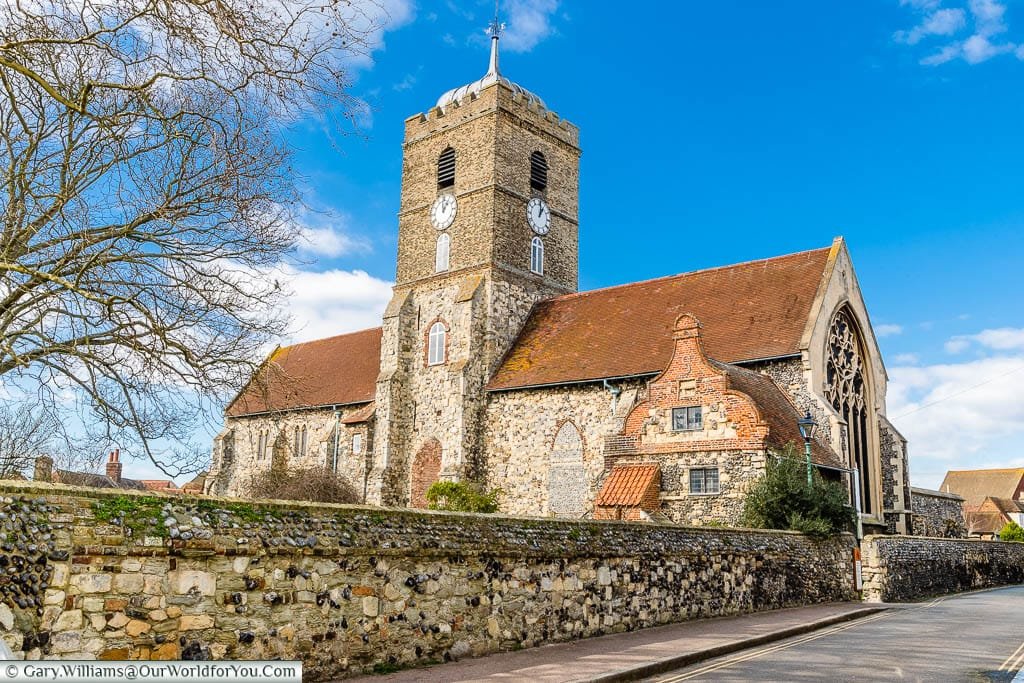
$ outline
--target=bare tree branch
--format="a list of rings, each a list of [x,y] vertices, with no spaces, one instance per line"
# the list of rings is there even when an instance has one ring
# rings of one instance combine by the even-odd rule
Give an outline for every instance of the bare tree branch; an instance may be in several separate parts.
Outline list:
[[[347,93],[350,65],[367,54],[383,13],[371,0],[20,0],[0,8],[0,379],[37,392],[44,406],[58,414],[70,391],[85,410],[86,421],[126,448],[132,442],[168,474],[181,468],[149,449],[156,438],[186,441],[205,407],[221,404],[251,375],[264,348],[284,331],[287,319],[280,313],[283,293],[270,271],[293,246],[299,197],[281,127],[310,111],[328,108],[352,111],[353,101]]]

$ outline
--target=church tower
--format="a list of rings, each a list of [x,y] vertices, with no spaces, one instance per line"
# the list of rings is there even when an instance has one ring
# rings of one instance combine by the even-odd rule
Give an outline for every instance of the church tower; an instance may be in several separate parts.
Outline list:
[[[487,381],[520,330],[535,301],[576,291],[578,280],[578,128],[549,111],[540,98],[501,75],[498,62],[499,24],[492,26],[489,70],[481,79],[444,93],[431,110],[405,120],[396,286],[384,316],[380,374],[376,389],[374,461],[368,489],[370,503],[424,506],[424,491],[433,481],[479,479],[483,452],[483,424]]]

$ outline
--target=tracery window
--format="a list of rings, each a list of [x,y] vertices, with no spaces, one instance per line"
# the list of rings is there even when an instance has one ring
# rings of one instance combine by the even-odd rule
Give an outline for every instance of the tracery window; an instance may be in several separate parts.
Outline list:
[[[848,309],[843,308],[834,316],[828,336],[824,394],[828,400],[847,424],[847,442],[852,461],[859,470],[861,503],[863,512],[874,512],[876,502],[873,498],[871,482],[872,474],[869,452],[869,405],[867,385],[868,370],[859,333]]]

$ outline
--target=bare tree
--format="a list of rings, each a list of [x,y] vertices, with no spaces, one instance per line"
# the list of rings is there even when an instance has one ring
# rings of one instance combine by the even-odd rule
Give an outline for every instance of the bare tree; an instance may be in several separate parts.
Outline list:
[[[151,450],[154,439],[186,439],[205,407],[222,404],[255,369],[255,361],[287,324],[279,309],[283,293],[271,269],[293,245],[298,192],[281,128],[308,111],[353,112],[347,93],[349,65],[366,53],[384,15],[369,0],[13,0],[0,4],[0,379],[37,393],[53,415],[74,395],[84,424],[102,425],[103,436],[124,446],[134,442],[171,477],[190,470]]]
[[[0,479],[6,479],[30,470],[37,456],[50,453],[54,444],[55,424],[48,412],[34,409],[29,403],[6,404],[0,405]]]

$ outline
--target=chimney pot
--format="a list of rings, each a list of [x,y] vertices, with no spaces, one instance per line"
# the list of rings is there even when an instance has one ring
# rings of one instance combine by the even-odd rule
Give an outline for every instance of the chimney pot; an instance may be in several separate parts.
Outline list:
[[[47,455],[41,455],[36,458],[34,465],[33,481],[52,482],[52,477],[53,459]]]
[[[116,449],[110,452],[109,460],[106,465],[106,476],[114,482],[116,483],[120,483],[122,471],[122,465],[119,461],[119,449]]]

